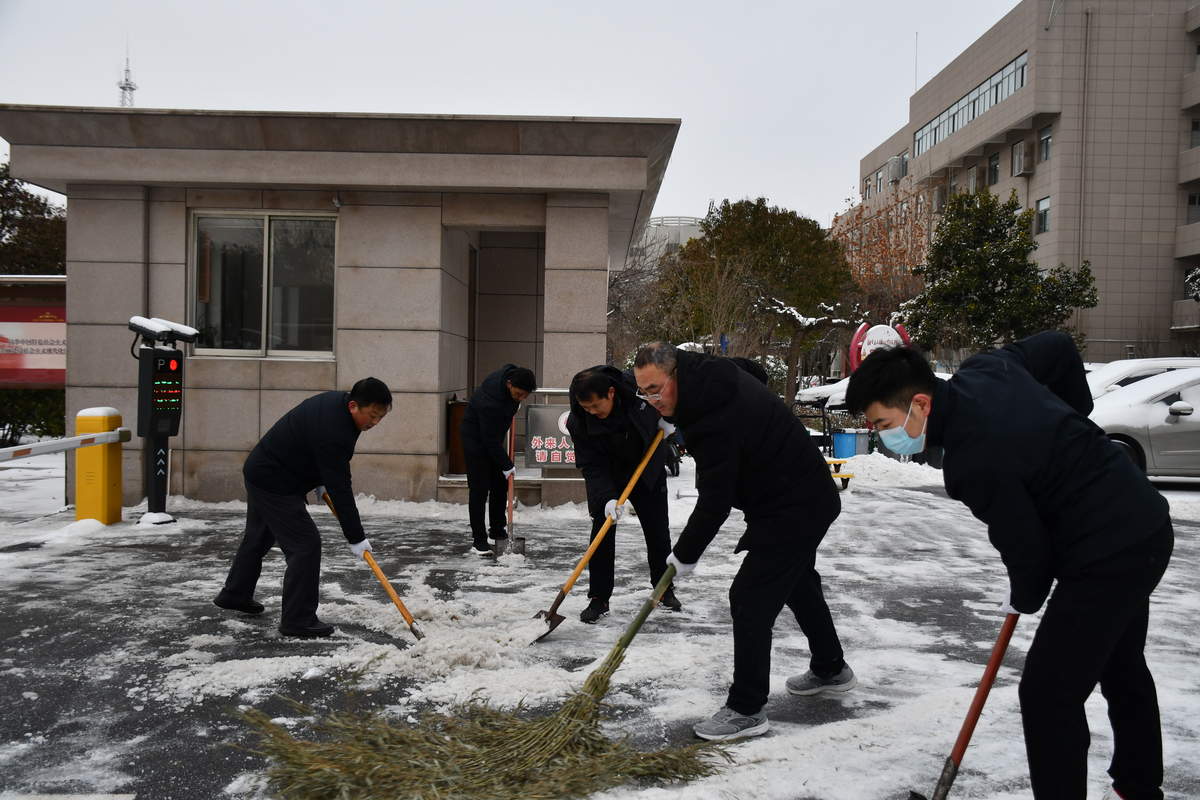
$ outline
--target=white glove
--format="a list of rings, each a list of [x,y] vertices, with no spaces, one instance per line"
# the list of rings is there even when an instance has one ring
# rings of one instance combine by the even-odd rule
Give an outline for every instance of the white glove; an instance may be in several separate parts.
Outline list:
[[[1000,605],[1000,609],[1006,614],[1021,614],[1011,604],[1012,589],[1010,584],[1006,591],[1003,601]]]
[[[515,474],[515,466],[503,471],[503,476],[506,480],[510,477]]]
[[[696,563],[686,564],[680,561],[673,552],[667,556],[666,563],[669,565],[674,565],[676,569],[676,576],[681,577],[686,576],[694,570],[697,564]]]
[[[608,501],[605,507],[605,516],[612,517],[614,525],[627,514],[628,508],[623,504],[618,507],[616,498]]]
[[[360,558],[364,558],[364,553],[373,551],[371,545],[368,539],[365,539],[360,542],[349,544],[350,548],[356,557]]]
[[[669,422],[664,418],[660,417],[658,421],[658,426],[663,432],[664,439],[676,432],[676,426]]]
[[[323,504],[324,502],[324,496],[327,492],[326,488],[322,485],[318,485],[314,490],[316,497],[318,503]]]

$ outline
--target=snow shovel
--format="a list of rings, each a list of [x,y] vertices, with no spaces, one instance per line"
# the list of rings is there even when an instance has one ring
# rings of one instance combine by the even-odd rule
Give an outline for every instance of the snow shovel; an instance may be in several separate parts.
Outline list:
[[[593,539],[588,549],[559,593],[548,611],[540,611],[535,615],[534,619],[546,619],[549,627],[547,631],[534,641],[539,641],[544,638],[564,621],[565,617],[556,613],[582,571],[588,563],[613,523],[612,517],[608,516],[601,528]],[[624,504],[640,477],[657,446],[664,436],[661,428],[655,436],[634,473],[617,502],[617,506]]]
[[[373,558],[370,551],[364,551],[364,558],[402,615],[417,640],[423,640],[424,634],[419,625],[407,609]],[[324,501],[336,518],[338,518],[337,513],[327,492],[323,492],[321,496]]]
[[[1019,618],[1019,614],[1007,614],[995,646],[951,754],[945,764],[932,796],[932,800],[945,800],[960,768],[962,759],[1004,656],[1015,627]],[[910,790],[909,800],[928,800],[922,794]]]
[[[515,485],[515,426],[516,416],[514,415],[509,434],[509,457],[513,464],[514,472],[507,478],[508,488],[507,519],[509,542],[513,536],[513,520]],[[493,549],[493,555],[496,559],[501,555],[505,540],[497,539]]]

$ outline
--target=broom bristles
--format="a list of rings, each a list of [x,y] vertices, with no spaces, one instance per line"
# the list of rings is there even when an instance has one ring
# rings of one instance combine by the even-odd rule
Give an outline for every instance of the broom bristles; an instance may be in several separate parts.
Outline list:
[[[601,702],[609,688],[611,678],[623,660],[625,648],[619,643],[587,678],[581,692],[571,695],[555,714],[538,718],[520,717],[521,706],[508,713],[475,700],[455,708],[451,715],[427,713],[414,725],[395,724],[377,713],[333,713],[313,726],[318,741],[298,740],[257,708],[236,712],[262,736],[256,751],[273,761],[266,773],[275,796],[335,800],[352,797],[367,800],[428,800],[464,797],[486,800],[545,799],[581,796],[633,781],[662,784],[684,782],[715,774],[722,760],[732,760],[723,746],[704,743],[646,753],[635,750],[626,738],[613,742],[599,728]],[[294,702],[292,706],[308,717],[312,711]]]

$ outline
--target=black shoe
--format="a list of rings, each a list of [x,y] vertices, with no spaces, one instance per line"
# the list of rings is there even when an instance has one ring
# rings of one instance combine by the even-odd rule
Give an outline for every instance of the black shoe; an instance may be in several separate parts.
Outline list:
[[[252,599],[248,601],[234,598],[222,590],[214,600],[214,604],[219,607],[224,609],[238,611],[250,615],[258,615],[264,612],[264,606]]]
[[[506,531],[490,532],[487,540],[488,546],[494,545],[499,541],[503,541],[508,539],[508,534]]]
[[[312,625],[308,626],[302,626],[280,625],[279,630],[282,635],[291,637],[306,638],[317,638],[330,636],[335,631],[333,626],[316,619]]]
[[[609,611],[609,605],[607,601],[597,598],[591,598],[589,606],[580,614],[581,621],[591,624],[596,622],[600,617],[608,615]]]
[[[682,609],[682,605],[675,595],[672,588],[668,588],[664,593],[659,604],[675,612],[680,612]]]
[[[487,539],[477,540],[476,539],[473,544],[470,552],[480,556],[492,556],[493,552],[489,544]]]

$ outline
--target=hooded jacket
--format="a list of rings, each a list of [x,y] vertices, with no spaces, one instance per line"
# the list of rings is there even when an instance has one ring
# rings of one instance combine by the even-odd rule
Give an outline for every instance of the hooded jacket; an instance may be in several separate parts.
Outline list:
[[[607,421],[585,412],[573,395],[570,399],[571,412],[566,423],[576,452],[576,464],[582,471],[592,507],[601,506],[611,499],[618,499],[637,463],[631,465],[621,457],[622,439]],[[622,372],[615,367],[601,365],[590,369],[606,374],[615,390],[615,400],[625,409],[633,430],[625,432],[637,438],[639,454],[644,454],[658,430],[659,412],[647,402],[636,396],[636,383],[630,370]],[[639,479],[647,488],[653,488],[666,464],[667,445],[660,442]],[[610,418],[622,419],[618,405],[614,404]]]
[[[1048,331],[967,359],[949,381],[938,381],[927,423],[927,446],[943,448],[943,479],[949,496],[966,504],[974,516],[988,525],[988,534],[1006,566],[1012,589],[1011,605],[1023,613],[1034,613],[1046,599],[1054,579],[1147,539],[1166,522],[1169,510],[1167,502],[1128,457],[1088,418],[1093,406],[1080,354],[1069,335]]]
[[[330,391],[306,399],[279,419],[257,444],[242,467],[245,480],[259,489],[279,495],[304,495],[319,485],[324,485],[336,510],[344,534],[350,543],[358,543],[366,538],[355,503],[351,479],[350,463],[360,433],[349,410],[349,392]]]
[[[507,452],[505,437],[520,406],[519,402],[513,399],[507,385],[508,380],[517,367],[508,363],[489,375],[472,395],[461,424],[461,436],[464,449],[485,454],[504,471],[513,467],[513,463]]]
[[[744,511],[747,521],[786,513],[798,517],[796,526],[751,526],[737,544],[736,551],[784,546],[818,528],[823,532],[840,512],[840,499],[826,462],[807,430],[777,395],[730,359],[679,350],[676,365],[678,399],[673,418],[682,431],[689,451],[696,463],[698,502],[674,548],[675,556],[684,563],[696,563],[734,506]]]

